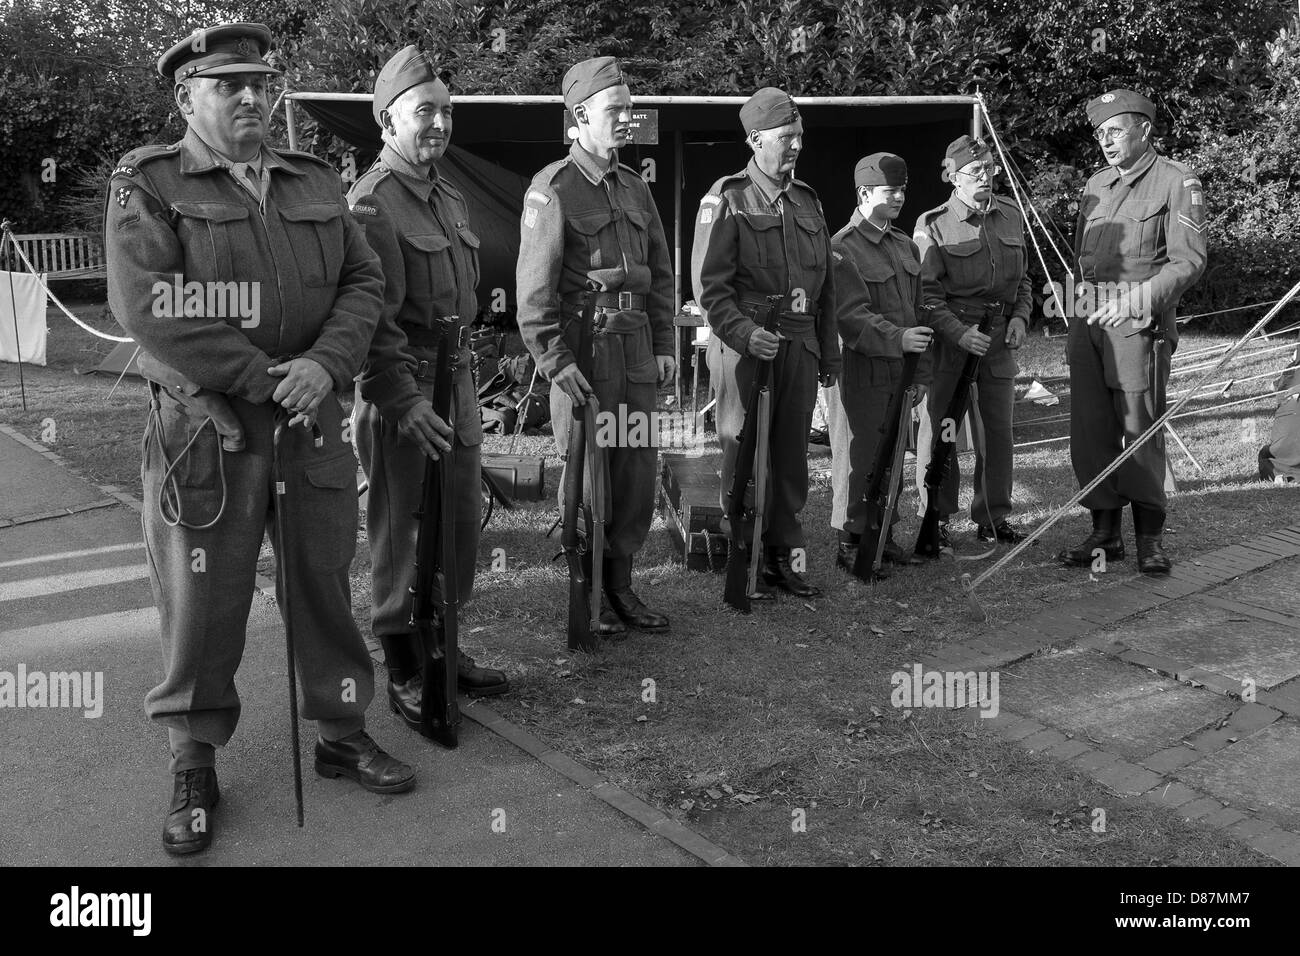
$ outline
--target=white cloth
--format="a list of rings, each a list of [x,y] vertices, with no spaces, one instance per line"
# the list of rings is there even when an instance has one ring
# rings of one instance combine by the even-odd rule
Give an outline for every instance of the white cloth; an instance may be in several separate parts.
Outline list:
[[[0,361],[13,362],[21,361],[28,364],[45,366],[47,341],[45,275],[38,276],[27,273],[11,273],[0,271]],[[17,321],[17,342],[15,334],[15,312]]]

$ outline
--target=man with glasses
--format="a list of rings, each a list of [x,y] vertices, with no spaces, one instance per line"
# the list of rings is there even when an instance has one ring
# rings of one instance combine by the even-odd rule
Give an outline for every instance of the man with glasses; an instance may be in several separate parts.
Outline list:
[[[1014,543],[1024,538],[1007,520],[1012,511],[1012,412],[1017,366],[1010,350],[1019,349],[1025,338],[1031,306],[1023,217],[1012,199],[993,195],[993,182],[999,171],[986,144],[965,135],[948,145],[943,165],[943,178],[955,186],[947,203],[918,217],[913,237],[921,256],[923,296],[937,340],[927,416],[923,417],[918,443],[917,481],[920,487],[932,449],[933,435],[961,424],[942,422],[968,354],[982,356],[977,381],[978,402],[970,410],[982,420],[983,443],[977,441],[971,516],[980,540]],[[955,456],[939,494],[939,540],[941,551],[954,551],[948,518],[958,507],[959,470]],[[986,316],[992,319],[988,336],[976,328]]]
[[[1091,100],[1085,108],[1108,167],[1091,176],[1081,198],[1074,250],[1080,278],[1096,285],[1101,307],[1085,321],[1072,322],[1067,346],[1071,384],[1071,458],[1080,487],[1088,484],[1163,413],[1170,352],[1177,345],[1176,306],[1181,296],[1201,277],[1206,260],[1204,197],[1200,178],[1186,166],[1158,155],[1150,143],[1155,106],[1145,96],[1120,88]],[[1100,551],[1110,561],[1125,557],[1121,528],[1124,504],[1132,505],[1140,572],[1164,574],[1172,568],[1161,542],[1165,513],[1165,459],[1162,435],[1149,440],[1082,501],[1092,515],[1093,531],[1078,545],[1057,556],[1067,565],[1090,566]]]

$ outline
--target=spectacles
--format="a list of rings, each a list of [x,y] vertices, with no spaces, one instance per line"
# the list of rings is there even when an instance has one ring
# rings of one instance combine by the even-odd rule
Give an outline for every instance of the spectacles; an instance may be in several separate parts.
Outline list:
[[[994,164],[987,164],[980,166],[969,172],[964,170],[958,171],[960,175],[964,176],[973,180],[996,177],[1001,171],[1001,167]]]
[[[1112,141],[1117,142],[1126,138],[1135,127],[1109,127],[1095,130],[1093,135],[1096,141],[1101,144],[1105,144]]]

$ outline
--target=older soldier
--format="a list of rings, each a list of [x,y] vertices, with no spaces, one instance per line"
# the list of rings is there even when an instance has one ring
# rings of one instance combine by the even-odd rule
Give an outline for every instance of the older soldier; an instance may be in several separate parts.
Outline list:
[[[841,367],[834,312],[834,284],[830,269],[830,236],[816,192],[792,175],[803,144],[803,126],[795,102],[780,89],[761,88],[741,107],[740,120],[753,156],[744,170],[716,181],[700,202],[692,255],[692,276],[696,296],[713,332],[707,357],[717,396],[717,425],[723,453],[720,496],[724,514],[728,509],[746,402],[757,361],[773,361],[771,447],[771,494],[764,531],[763,583],[805,597],[821,593],[792,567],[791,551],[805,544],[799,518],[808,494],[807,444],[819,377],[823,385],[832,386]],[[756,309],[767,304],[768,296],[778,296],[776,330],[769,331],[754,321]]]
[[[984,447],[977,447],[971,515],[980,541],[1017,542],[1024,537],[1006,520],[1012,511],[1012,417],[1016,364],[1010,350],[1019,349],[1025,338],[1031,306],[1023,217],[1013,200],[992,194],[993,179],[999,171],[986,144],[963,135],[948,146],[943,165],[943,178],[955,186],[948,202],[919,216],[913,235],[921,256],[924,297],[938,340],[928,410],[918,442],[918,484],[928,463],[933,435],[945,426],[942,421],[968,354],[982,356],[977,381],[978,404],[971,414],[978,413],[983,423]],[[960,474],[955,456],[940,491],[940,549],[954,550],[947,517],[957,511]],[[978,331],[977,326],[986,316],[993,318],[988,336]]]
[[[658,384],[670,382],[675,371],[672,318],[673,279],[665,236],[649,187],[634,170],[618,162],[617,149],[629,142],[632,100],[617,60],[607,56],[580,62],[567,72],[562,83],[564,101],[576,121],[577,137],[565,159],[548,165],[535,176],[525,197],[517,272],[519,329],[542,374],[550,380],[554,437],[559,449],[566,450],[573,406],[595,394],[601,410],[635,421],[654,412]],[[637,447],[622,445],[606,449],[610,494],[600,634],[608,638],[623,635],[628,627],[659,632],[670,627],[667,617],[646,607],[632,589],[633,558],[648,534],[654,506],[656,448],[648,442]],[[597,288],[592,382],[583,377],[575,359],[583,291]]]
[[[482,432],[470,369],[468,348],[459,349],[453,385],[454,428],[434,413],[431,401],[438,337],[433,321],[458,315],[462,329],[471,325],[477,313],[478,239],[471,229],[462,194],[436,169],[452,135],[452,99],[427,55],[412,44],[391,57],[376,79],[372,111],[383,132],[384,148],[375,163],[351,188],[347,201],[371,248],[379,255],[385,279],[385,307],[359,383],[355,415],[357,444],[369,484],[367,526],[372,558],[372,628],[383,649],[389,673],[388,694],[391,708],[410,726],[419,730],[422,675],[417,637],[410,630],[418,524],[413,517],[420,504],[425,456],[437,459],[455,440],[457,572],[461,604],[471,596],[480,530],[480,450]],[[509,685],[503,672],[476,667],[472,659],[461,653],[458,678],[462,690],[481,696],[504,693]]]
[[[317,720],[316,770],[326,776],[348,776],[374,792],[395,793],[414,786],[413,769],[385,754],[364,730],[364,713],[373,695],[373,666],[351,615],[348,571],[355,549],[355,466],[335,392],[348,386],[359,369],[383,302],[379,264],[348,215],[337,173],[312,155],[264,147],[268,111],[267,76],[278,72],[262,62],[271,34],[261,24],[226,24],[184,39],[159,59],[158,72],[175,83],[175,100],[190,129],[172,146],[146,146],[125,155],[112,175],[106,214],[109,301],[114,313],[147,353],[233,413],[246,441],[246,450],[224,455],[200,405],[156,387],[143,447],[144,529],[154,595],[161,613],[164,678],[146,697],[148,716],[168,728],[175,788],[163,835],[164,848],[173,855],[203,850],[214,836],[212,811],[219,798],[214,749],[231,739],[241,710],[234,677],[242,655],[259,550],[272,508],[286,508],[287,588],[297,623],[296,661],[305,717]],[[246,312],[188,307],[176,315],[154,288],[174,281],[214,289],[236,288],[258,306]],[[278,501],[272,491],[272,434],[281,415],[290,426],[280,452],[286,463],[286,494]]]
[[[908,171],[903,158],[883,151],[861,159],[854,169],[854,183],[859,203],[848,224],[832,237],[837,322],[844,364],[838,388],[827,389],[832,453],[832,525],[839,530],[838,565],[852,573],[866,517],[865,500],[867,481],[877,454],[885,413],[901,381],[904,353],[927,353],[932,334],[922,302],[918,250],[907,234],[893,227],[905,201]],[[916,368],[917,401],[924,397],[930,377],[929,356],[923,354]],[[892,529],[888,529],[883,559],[897,564],[907,560],[902,548],[893,540]]]
[[[1071,458],[1079,485],[1087,485],[1162,414],[1169,366],[1166,340],[1171,351],[1177,343],[1176,307],[1180,298],[1203,274],[1206,258],[1203,189],[1197,174],[1182,164],[1157,155],[1150,141],[1155,107],[1145,96],[1120,88],[1089,101],[1085,109],[1108,166],[1090,177],[1080,203],[1075,248],[1081,278],[1097,284],[1105,304],[1085,322],[1072,323],[1068,341],[1071,388]],[[1066,565],[1089,565],[1099,547],[1109,560],[1123,559],[1122,509],[1131,502],[1140,572],[1163,574],[1172,568],[1161,542],[1165,512],[1165,456],[1160,435],[1141,447],[1082,501],[1092,514],[1093,530],[1079,545],[1058,555]]]

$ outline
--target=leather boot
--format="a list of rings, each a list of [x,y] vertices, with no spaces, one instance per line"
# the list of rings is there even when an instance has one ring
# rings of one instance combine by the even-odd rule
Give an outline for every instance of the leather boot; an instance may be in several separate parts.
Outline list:
[[[174,790],[162,837],[163,847],[170,855],[184,855],[204,851],[212,841],[214,829],[213,810],[221,798],[214,767],[199,767],[174,774]]]
[[[328,778],[343,776],[356,781],[364,788],[374,793],[397,793],[411,790],[416,780],[414,769],[388,754],[363,730],[335,741],[328,741],[318,736],[315,749],[315,768],[317,773]]]
[[[1168,574],[1173,564],[1162,549],[1162,535],[1165,513],[1159,509],[1141,505],[1134,502],[1132,506],[1137,544],[1139,572],[1146,574]]]
[[[635,629],[649,631],[662,631],[670,628],[669,619],[664,615],[650,610],[639,598],[632,589],[632,556],[606,558],[604,566],[604,585],[609,604],[622,622]]]
[[[792,569],[790,558],[792,548],[780,546],[765,548],[764,562],[761,577],[766,584],[780,588],[799,597],[813,597],[821,594],[820,589],[808,583]]]
[[[1122,516],[1122,509],[1097,509],[1091,511],[1093,529],[1091,533],[1077,545],[1058,554],[1058,560],[1069,566],[1090,567],[1094,559],[1093,553],[1095,549],[1102,548],[1108,562],[1122,560],[1126,557],[1121,530]]]
[[[598,621],[597,636],[603,639],[618,641],[625,639],[629,636],[627,627],[610,606],[607,586],[601,596],[601,612]],[[587,581],[592,582],[592,558],[590,550],[584,550],[581,557]]]
[[[838,567],[851,574],[853,573],[861,540],[861,534],[847,531],[840,531],[837,550],[836,563]]]

